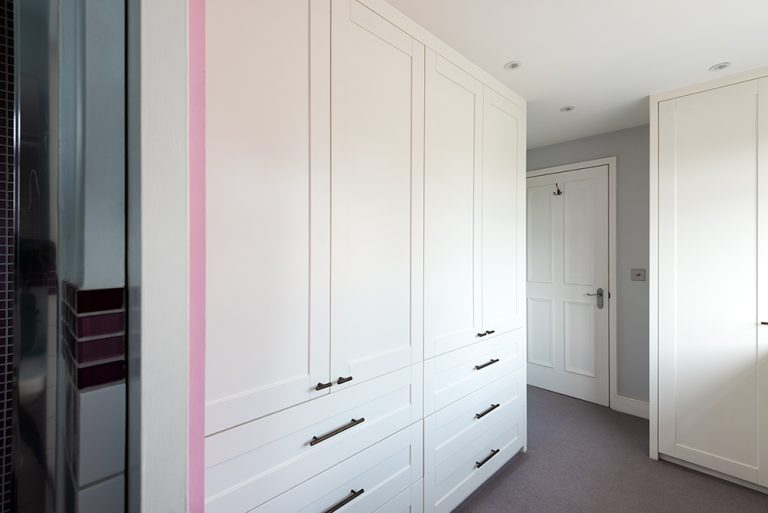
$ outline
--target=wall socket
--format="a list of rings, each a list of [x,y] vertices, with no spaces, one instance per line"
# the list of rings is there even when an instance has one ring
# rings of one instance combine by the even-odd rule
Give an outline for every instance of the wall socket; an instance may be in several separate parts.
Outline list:
[[[631,280],[634,281],[646,281],[646,269],[632,269],[631,272]]]

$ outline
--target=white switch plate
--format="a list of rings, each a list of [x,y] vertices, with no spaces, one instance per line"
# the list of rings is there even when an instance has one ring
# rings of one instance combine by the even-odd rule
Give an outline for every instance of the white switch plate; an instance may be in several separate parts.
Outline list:
[[[631,272],[631,280],[634,281],[646,281],[646,270],[644,269],[632,269]]]

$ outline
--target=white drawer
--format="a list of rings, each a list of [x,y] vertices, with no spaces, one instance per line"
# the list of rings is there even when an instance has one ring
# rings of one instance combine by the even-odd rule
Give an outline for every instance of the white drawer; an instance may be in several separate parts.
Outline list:
[[[424,485],[423,480],[420,480],[412,485],[410,489],[406,489],[393,499],[383,506],[375,511],[375,513],[423,513],[424,505],[423,497]]]
[[[474,439],[479,438],[489,429],[500,421],[508,423],[520,422],[525,402],[525,369],[522,368],[497,380],[431,415],[425,419],[425,470],[430,471],[467,445]]]
[[[432,453],[434,467],[425,471],[425,511],[430,512],[450,512],[503,465],[525,446],[525,434],[524,401],[520,400],[499,409],[499,414],[493,422],[485,425],[477,424],[477,428],[467,430],[445,443],[440,447],[431,447],[426,450]]]
[[[323,513],[343,504],[343,513],[368,513],[377,511],[406,490],[410,495],[412,485],[422,477],[422,427],[420,422],[389,437],[375,445],[250,511],[258,513]]]
[[[424,361],[424,415],[426,416],[446,406],[509,373],[523,366],[524,342],[524,330],[515,330],[452,352]]]
[[[308,402],[206,438],[206,512],[211,513],[230,513],[250,510],[289,489],[305,481],[420,419],[422,415],[422,372],[419,364]]]

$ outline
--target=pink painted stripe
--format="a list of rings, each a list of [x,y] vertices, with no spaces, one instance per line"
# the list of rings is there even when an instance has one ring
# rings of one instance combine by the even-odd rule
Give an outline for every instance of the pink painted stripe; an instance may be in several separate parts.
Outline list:
[[[205,175],[205,0],[189,0],[189,30],[188,34],[189,56],[188,62],[189,84],[189,174],[190,257],[189,356],[189,402],[188,406],[189,424],[188,484],[189,488],[188,513],[203,513],[205,508],[204,499],[205,370]]]

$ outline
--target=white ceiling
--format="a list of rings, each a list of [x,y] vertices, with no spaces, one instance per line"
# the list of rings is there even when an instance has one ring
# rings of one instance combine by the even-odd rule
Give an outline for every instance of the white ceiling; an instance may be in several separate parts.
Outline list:
[[[533,148],[648,123],[647,95],[762,66],[768,65],[768,0],[388,0],[396,7],[523,96],[528,100],[528,147]],[[731,67],[718,73],[708,72],[709,66],[723,61],[733,62]],[[523,65],[516,71],[505,71],[504,64],[514,59]],[[567,105],[577,106],[570,114],[558,110]]]

